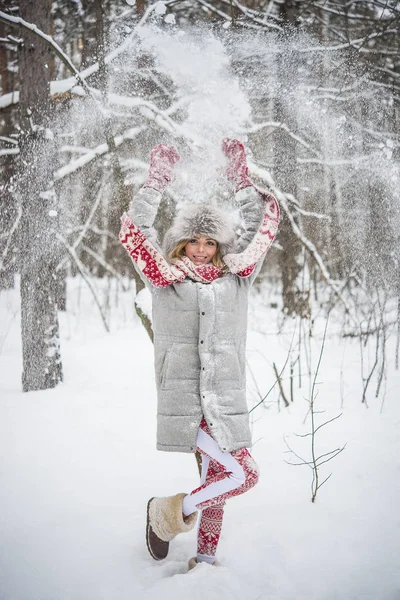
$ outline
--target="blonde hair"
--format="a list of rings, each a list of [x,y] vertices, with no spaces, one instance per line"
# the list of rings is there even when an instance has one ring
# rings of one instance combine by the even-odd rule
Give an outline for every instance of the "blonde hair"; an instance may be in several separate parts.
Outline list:
[[[186,244],[191,240],[189,239],[184,239],[170,252],[167,257],[168,261],[174,264],[184,256],[185,256],[185,248]],[[216,252],[210,262],[215,266],[221,269],[225,272],[227,271],[227,267],[223,261],[220,252],[220,248],[219,243],[216,241],[217,248]]]

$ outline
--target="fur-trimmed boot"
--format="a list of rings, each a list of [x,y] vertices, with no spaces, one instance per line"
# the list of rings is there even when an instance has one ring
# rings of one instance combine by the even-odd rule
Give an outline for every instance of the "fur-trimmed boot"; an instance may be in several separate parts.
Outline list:
[[[197,512],[193,513],[187,517],[183,517],[182,508],[182,503],[185,493],[180,493],[174,496],[155,498],[151,498],[148,503],[147,508],[146,542],[150,554],[156,560],[162,560],[167,556],[169,549],[169,542],[173,539],[180,533],[188,532],[193,529],[196,523],[198,514]]]

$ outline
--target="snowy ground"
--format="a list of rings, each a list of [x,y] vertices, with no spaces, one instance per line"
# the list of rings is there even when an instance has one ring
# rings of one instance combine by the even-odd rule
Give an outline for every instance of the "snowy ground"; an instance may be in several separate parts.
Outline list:
[[[308,423],[304,424],[308,386],[306,378],[289,409],[278,407],[275,389],[265,404],[252,412],[255,444],[252,452],[262,472],[259,486],[228,504],[219,555],[221,568],[202,565],[187,574],[187,559],[195,553],[195,532],[174,540],[168,559],[157,564],[147,553],[144,538],[145,507],[149,497],[191,490],[197,483],[196,463],[192,455],[155,452],[155,388],[152,375],[152,345],[134,314],[132,294],[125,294],[111,312],[111,333],[106,333],[86,291],[76,281],[70,282],[69,313],[61,315],[62,347],[65,382],[53,391],[20,393],[21,358],[17,292],[0,293],[0,600],[9,600],[198,600],[202,599],[275,600],[400,600],[400,432],[399,373],[394,370],[394,340],[389,341],[385,404],[370,395],[368,410],[361,403],[359,344],[328,334],[319,377],[319,408],[327,411],[318,417],[325,420],[344,412],[342,417],[321,430],[317,448],[321,454],[348,443],[345,450],[325,468],[324,475],[333,474],[321,489],[314,505],[310,501],[311,473],[307,467],[289,466],[283,436],[298,453],[307,456],[309,440],[293,435],[309,431]],[[272,361],[282,368],[294,326],[289,324],[279,336],[276,311],[262,308],[262,298],[252,303],[248,347],[249,363],[260,392],[264,395],[273,383]],[[322,318],[310,347],[313,369],[317,362],[323,326]],[[251,407],[257,402],[254,380],[249,374],[249,399]]]

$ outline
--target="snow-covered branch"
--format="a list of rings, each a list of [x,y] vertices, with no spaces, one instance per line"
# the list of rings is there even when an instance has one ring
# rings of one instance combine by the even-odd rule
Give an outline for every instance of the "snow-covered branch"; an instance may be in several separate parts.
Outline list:
[[[196,0],[198,4],[199,4],[207,9],[207,11],[215,14],[227,21],[228,23],[232,23],[232,18],[226,13],[216,7],[205,0]]]
[[[398,36],[398,29],[388,29],[381,32],[374,32],[362,38],[358,38],[342,44],[338,44],[333,46],[324,45],[316,46],[311,46],[307,48],[299,48],[299,53],[325,52],[329,52],[343,50],[349,48],[353,48],[361,52],[362,48],[368,41],[379,38],[385,35],[391,35]],[[376,50],[369,50],[364,49],[364,53],[366,51],[372,54]],[[397,54],[394,51],[393,54]]]
[[[36,34],[49,45],[50,45],[55,53],[60,59],[74,75],[75,83],[79,82],[88,94],[96,103],[97,108],[103,113],[103,110],[101,106],[93,96],[91,90],[79,73],[68,56],[53,39],[51,36],[42,31],[33,23],[29,23],[20,17],[16,17],[0,11],[0,20],[6,24],[25,28]]]
[[[310,211],[307,211],[300,207],[298,200],[291,194],[287,193],[286,196],[287,200],[291,203],[296,212],[302,215],[303,216],[315,218],[321,220],[325,220],[330,221],[331,219],[329,215],[327,215]]]
[[[331,289],[344,305],[351,318],[356,324],[356,320],[352,313],[351,307],[343,295],[340,288],[339,283],[333,280],[325,263],[314,244],[306,237],[297,224],[288,206],[287,197],[275,184],[269,172],[253,164],[249,164],[250,170],[258,175],[262,180],[266,181],[272,192],[276,197],[290,222],[293,232],[315,261],[318,266],[323,278]]]
[[[54,181],[59,181],[79,170],[96,159],[107,154],[111,151],[107,143],[102,143],[95,148],[87,152],[78,158],[71,161],[66,165],[54,172]],[[116,136],[114,139],[115,147],[121,146],[125,141],[133,139],[146,128],[143,126],[141,127],[131,128],[121,135]]]
[[[266,128],[277,129],[281,129],[285,131],[290,137],[317,156],[317,157],[322,158],[322,155],[307,142],[298,135],[291,131],[287,124],[282,122],[269,121],[265,122],[253,124],[246,128],[240,131],[241,133],[248,134],[256,133],[261,131]]]
[[[7,136],[0,136],[0,141],[8,143],[15,145],[18,145],[18,140],[11,138]]]
[[[238,0],[230,0],[232,3],[244,16],[258,25],[279,31],[282,31],[283,27],[273,22],[269,19],[264,17],[262,18],[256,16],[255,11],[243,6]]]
[[[19,148],[7,148],[5,149],[0,149],[0,156],[15,155],[19,154],[20,151]]]
[[[60,81],[50,82],[50,94],[61,94],[71,90],[79,83],[87,94],[93,98],[92,90],[87,84],[85,80],[92,75],[99,71],[99,62],[95,63],[81,72],[77,70],[69,58],[53,39],[53,38],[40,30],[35,24],[26,22],[22,19],[0,11],[0,20],[10,25],[25,27],[40,37],[51,46],[56,54],[74,75],[73,77]],[[136,30],[144,25],[150,15],[157,7],[159,3],[157,2],[149,6],[131,34],[125,39],[123,43],[105,56],[104,64],[109,64],[122,53],[129,49],[136,34]],[[19,103],[19,92],[14,92],[5,94],[0,97],[0,109],[3,109],[11,105]],[[162,2],[166,6],[174,5],[184,0],[166,0]],[[97,106],[102,110],[100,104],[96,101]]]

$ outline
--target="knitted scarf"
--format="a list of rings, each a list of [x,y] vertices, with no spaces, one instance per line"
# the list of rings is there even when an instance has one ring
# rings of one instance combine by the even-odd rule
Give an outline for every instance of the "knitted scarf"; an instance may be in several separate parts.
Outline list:
[[[137,226],[129,217],[127,213],[124,213],[121,220],[120,240],[138,269],[154,287],[164,287],[183,280],[187,277],[203,283],[209,283],[222,276],[222,270],[210,264],[195,266],[189,258],[184,256],[174,264],[170,264],[159,250],[151,243]],[[279,208],[275,198],[270,194],[262,193],[264,201],[264,214],[256,234],[243,252],[224,255],[223,259],[230,272],[235,274],[242,278],[249,277],[253,272],[257,263],[270,247],[277,231],[279,220]]]
[[[177,276],[181,282],[186,276],[195,281],[204,283],[208,283],[218,278],[222,275],[222,269],[211,264],[196,266],[187,256],[183,256],[180,260],[177,260],[174,264],[179,271],[177,271]],[[179,273],[182,272],[183,276]]]

